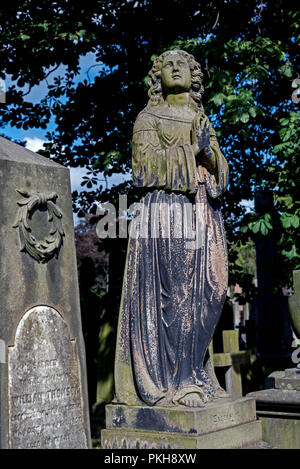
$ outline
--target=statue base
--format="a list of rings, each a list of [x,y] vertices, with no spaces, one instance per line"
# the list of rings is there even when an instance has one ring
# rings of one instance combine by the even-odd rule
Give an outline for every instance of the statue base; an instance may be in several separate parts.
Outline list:
[[[294,368],[283,371],[274,372],[267,378],[267,385],[274,388],[250,393],[248,396],[256,400],[257,414],[262,424],[263,439],[274,447],[281,449],[300,449],[300,369]]]
[[[101,447],[119,449],[139,448],[150,449],[213,449],[253,447],[263,445],[261,423],[256,418],[255,400],[251,398],[223,398],[212,402],[201,408],[188,408],[184,406],[168,407],[129,406],[116,404],[106,405],[106,428],[101,433]]]

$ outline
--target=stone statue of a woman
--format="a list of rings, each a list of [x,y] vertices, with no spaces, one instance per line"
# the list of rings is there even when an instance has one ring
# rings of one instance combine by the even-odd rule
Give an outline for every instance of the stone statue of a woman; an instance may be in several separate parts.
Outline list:
[[[228,181],[228,168],[227,163],[219,148],[215,133],[202,107],[201,98],[203,92],[201,68],[192,55],[180,50],[166,51],[156,59],[149,74],[149,103],[138,116],[134,126],[132,163],[134,184],[141,189],[139,220],[129,240],[120,311],[115,369],[116,402],[131,405],[183,405],[197,407],[218,396],[219,388],[206,371],[207,350],[222,309],[227,289],[227,258],[224,228],[217,198],[225,191]]]

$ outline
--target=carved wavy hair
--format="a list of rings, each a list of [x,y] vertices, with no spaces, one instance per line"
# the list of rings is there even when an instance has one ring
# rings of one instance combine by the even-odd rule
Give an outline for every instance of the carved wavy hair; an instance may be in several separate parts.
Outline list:
[[[191,99],[191,104],[199,109],[203,110],[202,103],[202,95],[204,91],[202,84],[202,80],[203,76],[200,65],[195,59],[193,55],[181,50],[170,50],[163,53],[156,58],[151,69],[148,74],[148,84],[149,88],[148,93],[149,99],[147,107],[151,107],[163,103],[165,98],[164,95],[161,80],[161,71],[163,62],[166,57],[172,53],[176,52],[184,59],[188,62],[191,73],[191,88],[189,92]]]

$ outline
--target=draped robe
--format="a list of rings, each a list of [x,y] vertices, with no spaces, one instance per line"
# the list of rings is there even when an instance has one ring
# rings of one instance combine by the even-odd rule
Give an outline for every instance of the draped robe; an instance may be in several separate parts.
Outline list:
[[[166,104],[146,108],[140,113],[134,126],[132,163],[134,184],[143,189],[143,196],[131,223],[119,317],[115,366],[115,402],[131,405],[170,405],[188,393],[202,389],[204,379],[203,368],[204,358],[222,309],[227,289],[227,257],[225,236],[218,198],[226,188],[228,181],[228,168],[227,163],[219,148],[214,129],[210,126],[210,149],[216,157],[216,171],[212,175],[202,164],[197,164],[191,142],[192,117],[184,117]]]

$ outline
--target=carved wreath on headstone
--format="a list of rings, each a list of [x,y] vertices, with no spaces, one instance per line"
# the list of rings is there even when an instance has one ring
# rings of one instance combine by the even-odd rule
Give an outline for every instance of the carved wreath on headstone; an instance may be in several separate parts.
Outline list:
[[[46,262],[55,255],[57,256],[63,241],[64,232],[62,225],[62,212],[55,203],[57,196],[56,192],[43,193],[45,192],[35,192],[35,193],[17,189],[17,192],[26,199],[18,201],[19,208],[16,221],[13,227],[18,228],[20,241],[20,251],[24,251],[39,262],[44,263]],[[45,207],[47,207],[48,221],[50,225],[49,235],[43,240],[37,240],[33,234],[29,222],[35,209]]]

